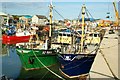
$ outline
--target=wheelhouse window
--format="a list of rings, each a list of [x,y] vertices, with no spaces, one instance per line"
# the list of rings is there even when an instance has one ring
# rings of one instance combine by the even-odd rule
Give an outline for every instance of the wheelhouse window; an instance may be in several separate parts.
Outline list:
[[[69,37],[73,35],[71,34],[61,34],[60,32],[59,36],[68,36]]]
[[[71,34],[67,34],[67,36],[71,36]]]
[[[59,36],[62,36],[62,34],[59,34]]]
[[[98,34],[94,34],[94,37],[98,37]]]
[[[88,35],[92,37],[93,35],[94,34],[90,34]]]

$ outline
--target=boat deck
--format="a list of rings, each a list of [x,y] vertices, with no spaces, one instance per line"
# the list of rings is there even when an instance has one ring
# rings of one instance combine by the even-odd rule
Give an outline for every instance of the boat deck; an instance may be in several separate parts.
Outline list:
[[[119,71],[118,68],[118,32],[115,32],[115,34],[109,34],[109,28],[108,28],[103,39],[101,43],[101,46],[100,47],[104,55],[107,60],[109,65],[110,65],[110,67],[115,75],[116,77],[120,76],[118,73],[118,70],[119,72],[120,70]],[[98,51],[97,55],[93,64],[90,72],[90,77],[89,75],[90,79],[91,80],[94,78],[112,78],[112,80],[113,80],[113,76],[110,71],[103,57],[99,51]]]

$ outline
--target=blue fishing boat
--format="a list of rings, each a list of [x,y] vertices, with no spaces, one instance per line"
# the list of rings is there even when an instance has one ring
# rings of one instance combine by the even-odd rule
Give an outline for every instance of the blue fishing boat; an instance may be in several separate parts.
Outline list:
[[[99,41],[98,45],[93,44],[89,43],[89,45],[86,43],[87,39],[91,39],[90,38],[86,38],[91,36],[86,33],[85,34],[84,28],[85,24],[84,26],[85,20],[85,9],[86,9],[85,5],[83,5],[82,10],[82,28],[80,32],[73,31],[69,31],[69,35],[68,32],[59,32],[60,35],[58,37],[58,42],[63,43],[68,43],[67,45],[65,44],[60,44],[62,45],[61,49],[62,50],[58,52],[61,54],[58,55],[58,59],[60,63],[60,67],[59,69],[62,74],[69,78],[74,78],[86,75],[90,74],[89,73],[95,58],[100,45],[100,42],[102,41]],[[96,33],[89,32],[92,34],[91,38],[92,37],[90,42],[92,42],[92,40],[96,41],[101,39],[99,38],[101,37],[95,36],[100,34],[98,34],[94,35]],[[99,33],[98,31],[97,33]],[[96,37],[98,38],[95,38]]]
[[[60,54],[59,56],[59,60],[61,64],[60,69],[61,72],[66,76],[70,78],[73,78],[78,77],[82,75],[88,75],[89,72],[94,61],[94,59],[96,55],[97,54],[87,54],[89,55],[85,54],[87,55],[83,54]]]

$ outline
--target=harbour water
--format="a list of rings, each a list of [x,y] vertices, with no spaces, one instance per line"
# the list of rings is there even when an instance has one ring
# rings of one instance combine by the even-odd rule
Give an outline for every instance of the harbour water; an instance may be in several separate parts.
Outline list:
[[[7,46],[5,45],[2,51],[5,51],[1,53],[3,53],[5,54],[3,54],[2,59],[2,74],[7,76],[13,79],[16,79],[19,75],[21,69],[21,65],[18,55],[16,54],[15,47],[13,46]],[[5,52],[7,52],[8,53],[4,53]],[[6,50],[7,50],[8,51],[6,51]]]

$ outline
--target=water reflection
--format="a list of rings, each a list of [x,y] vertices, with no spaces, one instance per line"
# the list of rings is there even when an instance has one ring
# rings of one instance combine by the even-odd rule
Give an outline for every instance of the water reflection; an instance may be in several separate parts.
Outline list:
[[[21,72],[18,78],[16,79],[19,80],[23,79],[27,79],[30,80],[28,79],[42,80],[54,80],[52,79],[56,80],[54,79],[59,80],[61,80],[56,76],[54,75],[50,72],[44,68],[42,68],[38,70],[25,71],[22,67]],[[57,65],[53,65],[55,66],[49,67],[49,68],[56,73],[60,75],[59,73],[59,69],[58,69]]]
[[[3,50],[2,55],[2,75],[5,75],[10,78],[15,79],[19,76],[21,68],[21,63],[19,57],[16,53],[15,46],[2,45],[2,49],[3,47],[2,52]]]

